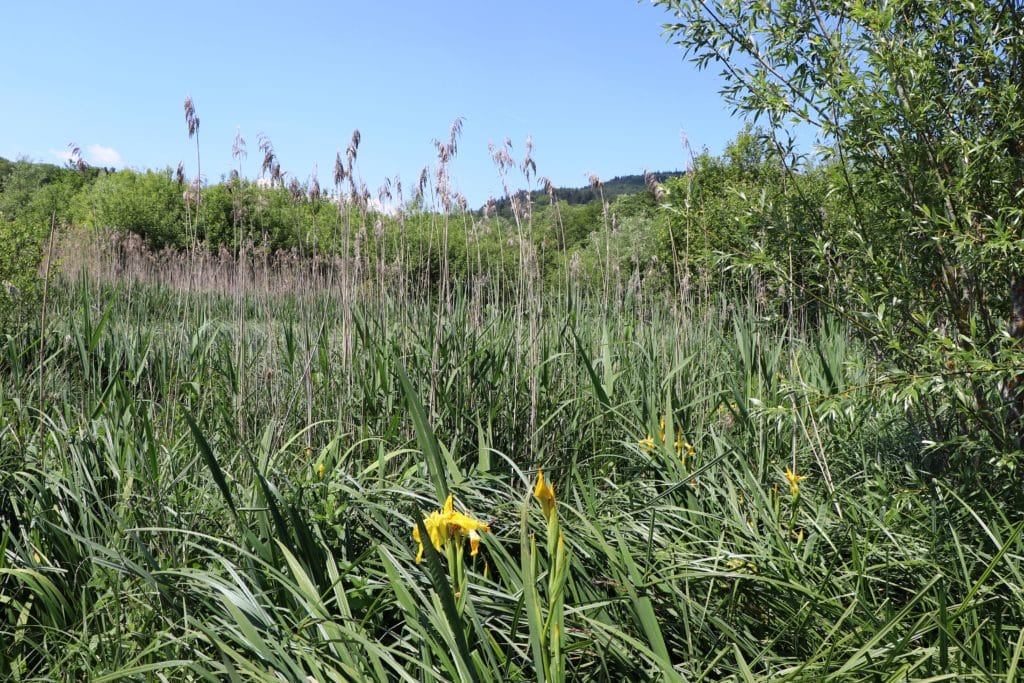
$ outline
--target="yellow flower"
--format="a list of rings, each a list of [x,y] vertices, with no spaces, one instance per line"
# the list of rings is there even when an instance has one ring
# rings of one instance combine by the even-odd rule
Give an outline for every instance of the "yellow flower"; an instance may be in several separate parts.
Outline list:
[[[800,487],[799,486],[799,482],[808,478],[804,475],[798,475],[787,467],[784,473],[789,485],[791,494],[795,496],[799,494]]]
[[[533,495],[541,504],[545,517],[550,518],[551,515],[555,508],[555,495],[552,483],[544,481],[543,470],[539,468],[537,482],[534,490]]]
[[[638,442],[639,447],[646,452],[651,453],[656,449],[658,444],[662,444],[666,443],[666,419],[663,415],[659,420],[659,425],[657,441],[649,434],[643,439]],[[683,438],[681,429],[677,427],[676,434],[675,447],[677,454],[683,457],[684,465],[688,458],[695,455],[695,449],[693,445],[688,442]]]
[[[424,518],[423,522],[428,534],[429,539],[434,546],[436,550],[440,551],[441,547],[446,539],[446,534],[447,530],[446,525],[442,522],[443,516],[440,511],[434,511]],[[424,554],[424,545],[420,534],[419,525],[413,527],[412,533],[413,539],[419,544],[419,550],[416,559],[417,563],[421,562]]]
[[[479,551],[479,547],[480,541],[479,533],[475,530],[469,530],[468,535],[470,542],[471,552],[471,556],[477,556]]]
[[[650,454],[656,449],[656,441],[649,433],[646,437],[638,442],[639,447]],[[661,417],[659,422],[658,443],[665,443],[665,418]]]
[[[725,565],[728,570],[740,573],[748,572],[757,574],[758,570],[757,566],[742,559],[737,558],[733,558],[726,561]]]
[[[450,493],[442,509],[432,512],[424,518],[423,522],[431,543],[439,552],[448,539],[453,538],[461,542],[463,536],[469,536],[472,556],[478,555],[479,545],[479,531],[489,532],[490,528],[488,524],[481,522],[453,509],[453,497]],[[413,527],[412,533],[413,539],[420,545],[416,560],[417,564],[422,561],[424,547],[418,525]]]
[[[447,524],[451,533],[462,534],[468,535],[477,531],[489,531],[489,525],[474,519],[460,512],[450,512],[447,518]]]
[[[316,470],[318,478],[323,479],[325,475],[326,471],[325,463],[321,462],[317,466]]]

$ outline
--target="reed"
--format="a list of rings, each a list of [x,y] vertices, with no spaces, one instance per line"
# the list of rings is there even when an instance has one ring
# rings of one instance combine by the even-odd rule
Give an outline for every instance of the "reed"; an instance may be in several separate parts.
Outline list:
[[[512,228],[468,210],[448,175],[462,128],[458,118],[437,150],[438,167],[420,176],[414,201],[390,218],[374,208],[357,166],[359,131],[335,158],[333,207],[301,249],[272,251],[259,227],[261,205],[235,213],[233,248],[152,249],[135,235],[66,229],[53,232],[53,275],[44,314],[0,338],[0,667],[8,680],[891,680],[1014,680],[1024,650],[1020,507],[1006,494],[920,474],[925,455],[884,387],[884,367],[841,322],[772,304],[763,285],[646,287],[638,247],[627,270],[612,257],[625,229],[606,205],[593,241],[604,267],[595,286],[544,274],[529,192],[517,192],[512,176],[541,185],[530,140],[516,163],[509,140],[491,153],[513,208]],[[267,136],[260,136],[262,175],[279,188],[286,175]],[[301,208],[320,193],[316,178],[288,201]],[[397,178],[378,190],[380,206],[403,195]],[[488,257],[483,245],[497,237],[513,265]],[[459,250],[475,255],[461,274],[449,258]],[[555,247],[572,266],[561,223]],[[671,272],[687,271],[685,243]],[[237,141],[238,190],[245,144]],[[414,245],[404,235],[427,231]]]

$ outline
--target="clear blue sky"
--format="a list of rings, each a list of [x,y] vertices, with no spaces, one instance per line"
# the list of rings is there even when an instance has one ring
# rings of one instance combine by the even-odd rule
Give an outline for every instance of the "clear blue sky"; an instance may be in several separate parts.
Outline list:
[[[188,175],[195,174],[195,150],[183,118],[183,100],[190,93],[199,113],[203,177],[213,183],[232,168],[231,146],[237,129],[249,143],[242,173],[253,178],[260,173],[259,132],[272,139],[284,171],[306,183],[316,164],[322,186],[331,186],[335,153],[344,151],[354,128],[362,133],[357,166],[373,195],[386,177],[401,176],[405,188],[412,188],[423,166],[436,163],[432,139],[446,139],[453,118],[465,118],[458,156],[452,167],[456,186],[475,207],[502,191],[487,145],[510,137],[517,161],[531,133],[538,172],[560,186],[581,186],[590,171],[605,179],[622,174],[685,168],[688,157],[679,140],[684,132],[695,149],[718,151],[743,126],[721,102],[717,71],[700,73],[661,37],[661,24],[672,17],[647,3],[630,0],[535,0],[497,3],[486,0],[291,3],[53,2],[5,2],[0,86],[0,156],[57,162],[73,140],[92,164],[142,169],[172,167],[183,161]]]

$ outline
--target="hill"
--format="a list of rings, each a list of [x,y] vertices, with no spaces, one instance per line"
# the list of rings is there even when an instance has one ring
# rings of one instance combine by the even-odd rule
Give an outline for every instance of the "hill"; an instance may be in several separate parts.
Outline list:
[[[579,187],[555,187],[554,192],[556,199],[572,205],[581,205],[600,200],[603,194],[604,201],[613,202],[618,196],[639,193],[646,189],[646,175],[650,175],[656,182],[662,182],[669,178],[684,175],[684,171],[661,171],[648,174],[636,174],[617,176],[601,184],[600,189],[592,184]],[[497,209],[498,215],[510,216],[511,212],[510,201],[508,197],[503,197],[495,202]],[[548,201],[548,196],[544,189],[532,191],[533,202]]]

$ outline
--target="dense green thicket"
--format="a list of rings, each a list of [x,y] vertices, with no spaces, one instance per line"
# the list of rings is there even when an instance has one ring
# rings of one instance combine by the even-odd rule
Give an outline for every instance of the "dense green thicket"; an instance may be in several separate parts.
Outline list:
[[[95,170],[84,175],[58,166],[21,161],[13,162],[3,159],[0,165],[0,282],[4,285],[0,294],[0,320],[7,318],[15,309],[30,310],[37,301],[40,294],[39,270],[44,258],[47,242],[52,226],[69,215],[71,205],[77,194],[99,173]]]
[[[762,154],[755,162],[778,177],[782,166],[761,151],[763,141],[756,132],[743,132],[722,157],[702,154],[690,176],[661,174],[647,177],[631,176],[578,191],[560,188],[523,198],[514,215],[507,201],[477,212],[431,208],[423,198],[386,212],[374,211],[363,198],[346,195],[339,186],[333,194],[312,193],[309,187],[258,184],[236,176],[202,189],[198,197],[169,170],[158,172],[90,170],[83,172],[23,161],[8,165],[0,183],[3,227],[18,238],[21,248],[10,250],[22,260],[3,264],[0,274],[29,285],[54,216],[58,227],[75,226],[96,234],[129,233],[140,236],[150,249],[199,247],[210,250],[226,248],[235,253],[243,244],[272,251],[295,250],[308,254],[360,256],[372,265],[400,263],[414,281],[436,284],[444,265],[450,278],[464,284],[485,270],[511,282],[517,280],[521,246],[528,243],[541,278],[551,284],[574,280],[585,286],[601,284],[607,270],[650,280],[655,286],[670,290],[681,268],[699,268],[706,276],[716,268],[712,257],[744,242],[752,229],[736,229],[750,213],[742,193],[760,194],[766,180],[755,173],[747,187],[739,185],[748,173],[742,154]],[[702,241],[690,243],[693,222],[702,221]],[[655,176],[670,179],[666,186],[654,185]],[[686,209],[676,198],[688,194]],[[723,194],[734,197],[731,202],[719,202]],[[690,185],[706,189],[693,193]]]
[[[235,176],[203,189],[198,200],[170,171],[77,171],[21,161],[12,165],[0,197],[4,227],[28,247],[15,250],[24,261],[3,266],[4,278],[30,282],[53,216],[58,227],[75,226],[97,233],[131,233],[140,236],[150,248],[226,248],[235,253],[243,244],[272,251],[295,250],[308,254],[359,256],[373,263],[400,264],[416,282],[438,283],[443,262],[451,279],[465,283],[486,269],[514,282],[521,264],[520,247],[528,243],[541,278],[551,284],[574,280],[585,286],[602,284],[607,271],[645,281],[648,285],[671,292],[686,275],[719,284],[723,279],[722,258],[747,254],[759,240],[771,246],[775,257],[808,247],[805,240],[826,202],[823,197],[798,202],[787,194],[786,170],[762,131],[747,129],[719,156],[701,153],[688,174],[668,176],[662,185],[652,182],[633,194],[605,193],[602,185],[586,190],[601,198],[577,204],[562,198],[563,189],[522,199],[515,214],[490,207],[478,212],[432,208],[422,199],[383,213],[341,192],[313,195],[307,187],[264,186]],[[826,169],[804,169],[798,173],[807,184],[818,183]]]
[[[779,140],[785,140],[784,125],[796,121],[814,132],[828,170],[821,178],[794,176],[784,196],[801,201],[809,194],[806,225],[796,227],[804,251],[802,279],[794,283],[848,318],[903,374],[902,394],[923,437],[959,466],[976,468],[984,461],[1013,470],[1024,446],[1021,343],[1024,338],[1024,279],[1021,268],[1024,179],[1024,39],[1024,9],[1019,2],[872,2],[833,0],[810,3],[769,3],[756,0],[655,0],[675,15],[665,32],[701,67],[720,65],[725,83],[723,95],[737,110],[767,120]],[[785,279],[794,280],[787,263],[767,248],[751,250],[751,261]],[[790,233],[787,211],[772,222]],[[845,282],[842,296],[833,299],[827,289]],[[825,211],[816,219],[821,197],[826,198]]]

